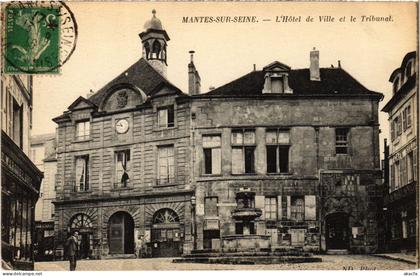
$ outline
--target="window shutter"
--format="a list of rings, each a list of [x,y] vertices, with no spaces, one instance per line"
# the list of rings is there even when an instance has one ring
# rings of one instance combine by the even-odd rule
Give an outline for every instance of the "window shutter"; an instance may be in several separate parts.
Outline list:
[[[232,173],[235,174],[240,174],[244,173],[244,160],[242,150],[242,148],[233,148],[232,151]]]
[[[286,217],[287,219],[291,219],[291,197],[289,196],[287,196],[287,212]]]
[[[262,210],[262,214],[260,218],[261,219],[265,219],[265,197],[263,196],[257,196],[256,194],[255,199],[255,208],[258,208]]]
[[[221,149],[219,148],[213,148],[212,151],[212,174],[220,174],[221,172]]]
[[[309,195],[305,196],[305,220],[316,220],[316,196],[312,195]]]
[[[277,199],[278,216],[278,220],[281,220],[282,218],[282,196],[278,196]]]

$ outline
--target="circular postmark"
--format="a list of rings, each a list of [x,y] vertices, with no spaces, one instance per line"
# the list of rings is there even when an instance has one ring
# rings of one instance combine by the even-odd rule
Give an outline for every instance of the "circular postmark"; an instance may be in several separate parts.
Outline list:
[[[6,5],[4,9],[4,25],[3,36],[5,44],[3,46],[4,67],[3,72],[16,74],[23,73],[32,74],[59,73],[61,66],[67,62],[75,50],[76,46],[78,31],[77,24],[74,15],[67,5],[62,1],[35,2],[11,2]]]

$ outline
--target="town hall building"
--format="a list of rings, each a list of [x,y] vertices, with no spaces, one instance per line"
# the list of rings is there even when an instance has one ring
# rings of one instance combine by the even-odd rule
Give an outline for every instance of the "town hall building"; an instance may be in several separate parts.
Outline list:
[[[378,103],[383,95],[367,89],[342,68],[319,68],[319,50],[311,50],[308,69],[294,69],[277,61],[206,93],[201,93],[200,76],[195,66],[192,51],[188,71],[188,94],[176,87],[166,77],[169,36],[154,12],[152,19],[146,22],[144,30],[140,35],[143,48],[143,57],[88,98],[80,97],[61,115],[53,119],[58,126],[55,216],[56,254],[62,254],[64,241],[72,230],[79,230],[82,257],[96,258],[135,254],[144,257],[177,256],[199,250],[222,251],[235,251],[255,249],[298,248],[308,251],[369,253],[377,249],[377,218],[380,190]]]

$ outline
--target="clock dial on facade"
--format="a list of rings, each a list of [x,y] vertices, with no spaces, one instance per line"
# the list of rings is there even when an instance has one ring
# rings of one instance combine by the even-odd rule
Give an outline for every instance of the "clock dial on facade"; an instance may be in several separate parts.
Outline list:
[[[129,124],[127,120],[125,119],[119,119],[121,120],[117,120],[115,127],[116,128],[116,132],[120,134],[125,133],[127,132],[129,128]]]

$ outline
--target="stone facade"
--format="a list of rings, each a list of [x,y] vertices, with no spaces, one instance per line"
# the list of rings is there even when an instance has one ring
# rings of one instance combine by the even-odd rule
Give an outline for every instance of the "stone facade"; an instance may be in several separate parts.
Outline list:
[[[360,253],[371,253],[377,248],[376,219],[380,179],[378,134],[378,103],[383,94],[368,90],[341,68],[319,68],[319,51],[311,51],[311,68],[295,70],[277,61],[207,93],[199,94],[200,78],[191,54],[189,82],[195,84],[189,96],[169,82],[161,69],[166,68],[167,42],[169,37],[154,13],[141,35],[144,57],[88,98],[79,97],[64,113],[53,120],[58,124],[55,230],[57,254],[63,254],[63,242],[72,230],[81,232],[81,256],[97,258],[134,253],[143,257],[176,256],[196,250],[231,251],[275,248],[290,249],[297,247],[309,251],[344,250]]]
[[[388,177],[384,199],[385,215],[387,224],[386,231],[386,238],[387,250],[392,251],[409,250],[414,251],[418,235],[416,223],[416,191],[418,191],[418,155],[417,136],[418,128],[417,83],[416,79],[417,65],[417,57],[416,52],[411,52],[406,54],[402,61],[401,66],[394,70],[390,77],[389,81],[393,84],[393,97],[387,102],[382,111],[387,112],[389,116],[390,132],[389,155],[385,156],[386,160]]]
[[[161,209],[170,209],[176,212],[178,219],[172,227],[176,227],[179,234],[179,240],[185,241],[184,246],[188,249],[191,238],[190,226],[190,199],[192,192],[189,169],[189,114],[188,103],[177,102],[176,96],[169,94],[174,91],[163,89],[160,94],[142,109],[105,114],[95,114],[91,109],[81,110],[74,109],[66,122],[59,122],[57,154],[58,163],[56,217],[57,242],[62,242],[69,232],[73,218],[79,214],[86,214],[92,223],[87,229],[79,229],[90,235],[89,253],[96,257],[108,254],[109,218],[113,213],[124,212],[130,215],[134,221],[134,231],[138,240],[143,239],[147,243],[152,243],[153,216]],[[176,157],[173,176],[163,183],[159,183],[158,170],[159,163],[156,157],[160,147],[172,147]],[[122,150],[129,150],[131,167],[128,169],[129,181],[125,187],[121,187],[116,178],[116,170],[115,153]],[[75,159],[79,156],[89,156],[89,188],[83,191],[74,189],[76,180]],[[157,124],[159,107],[174,106],[174,127],[160,128]],[[75,119],[89,118],[91,133],[88,139],[75,142],[76,132]],[[128,132],[119,135],[115,129],[116,121],[126,119],[129,125]],[[114,100],[111,95],[108,100]],[[155,253],[157,257],[161,253]]]
[[[220,230],[220,237],[235,235],[235,221],[230,214],[237,205],[234,195],[242,188],[249,188],[256,193],[255,200],[255,207],[265,210],[265,197],[273,198],[275,202],[275,218],[267,218],[262,215],[255,223],[255,233],[270,236],[272,247],[302,247],[306,250],[317,251],[330,249],[326,243],[326,222],[329,215],[339,213],[349,218],[346,234],[350,236],[352,232],[359,231],[353,236],[346,239],[347,244],[343,248],[359,253],[373,252],[376,248],[376,219],[378,199],[381,195],[377,188],[381,181],[379,169],[378,128],[378,103],[368,98],[324,98],[316,96],[305,98],[261,98],[249,97],[242,99],[227,97],[209,99],[204,95],[199,99],[192,100],[192,112],[197,114],[193,122],[195,149],[195,159],[197,210],[197,247],[202,248],[209,244],[203,234],[207,229]],[[232,173],[232,131],[239,128],[255,131],[255,169],[253,173],[236,175]],[[288,169],[286,173],[267,173],[267,150],[266,141],[267,129],[286,128],[290,136]],[[203,135],[217,135],[221,137],[221,171],[216,176],[204,173]],[[349,128],[349,154],[339,156],[335,151],[335,129],[343,126]],[[300,219],[291,217],[291,199],[300,197],[304,200],[304,216]],[[207,217],[205,209],[205,197],[217,197],[218,217]],[[219,227],[212,228],[217,220]]]
[[[29,158],[30,134],[32,123],[31,119],[33,97],[32,76],[28,75],[1,75],[1,109],[2,115],[1,132],[1,182],[2,196],[1,200],[2,228],[2,263],[7,267],[19,270],[33,270],[34,264],[33,246],[35,223],[35,205],[38,199],[40,186],[43,174],[33,163]]]

